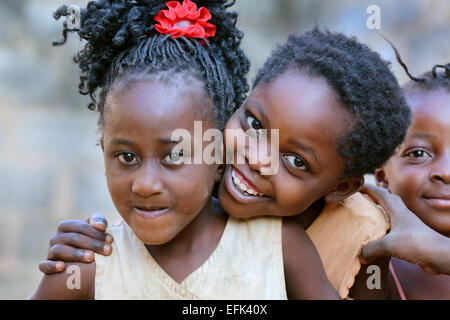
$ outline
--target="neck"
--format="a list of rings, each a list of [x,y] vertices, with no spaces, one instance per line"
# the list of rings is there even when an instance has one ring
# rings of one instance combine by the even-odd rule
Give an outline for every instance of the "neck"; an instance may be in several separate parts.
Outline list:
[[[314,221],[322,211],[325,205],[325,203],[324,199],[319,199],[304,211],[300,213],[290,217],[288,218],[294,220],[303,227],[304,230],[308,229],[309,227]]]

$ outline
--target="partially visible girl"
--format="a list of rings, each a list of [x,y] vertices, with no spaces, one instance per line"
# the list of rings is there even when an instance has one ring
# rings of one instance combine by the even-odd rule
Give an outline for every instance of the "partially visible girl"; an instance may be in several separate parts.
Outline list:
[[[450,238],[443,235],[432,229],[428,226],[406,207],[404,203],[399,196],[392,194],[386,189],[371,185],[367,183],[361,191],[363,192],[384,209],[390,220],[391,226],[388,234],[377,240],[369,242],[362,248],[361,257],[362,261],[367,264],[380,257],[392,256],[412,263],[420,266],[423,270],[432,275],[443,274],[450,275]]]
[[[395,48],[397,58],[404,68],[411,80],[405,84],[404,89],[413,114],[413,120],[407,134],[406,139],[386,165],[376,171],[375,177],[378,186],[388,189],[392,193],[400,196],[410,211],[417,215],[428,226],[446,237],[450,237],[450,63],[445,65],[435,65],[430,72],[426,72],[418,78],[411,76]],[[393,292],[394,297],[402,299],[450,299],[450,275],[431,275],[419,266],[420,261],[415,264],[393,257],[390,267],[392,276]]]

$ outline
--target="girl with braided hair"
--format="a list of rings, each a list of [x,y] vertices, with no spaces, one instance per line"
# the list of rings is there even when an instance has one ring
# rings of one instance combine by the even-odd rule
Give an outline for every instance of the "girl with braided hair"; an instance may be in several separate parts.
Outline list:
[[[403,87],[413,116],[406,138],[391,159],[382,167],[376,171],[375,176],[378,186],[383,187],[401,198],[406,206],[409,213],[413,213],[429,227],[444,236],[450,237],[450,63],[434,66],[431,71],[425,73],[419,77],[415,77],[410,74],[406,65],[401,59],[397,49],[391,44],[399,62],[403,67],[410,79]],[[450,275],[432,275],[427,271],[428,252],[433,252],[433,248],[437,244],[427,243],[428,249],[422,249],[423,258],[411,258],[409,262],[395,258],[391,258],[391,297],[398,299],[450,299]],[[407,238],[396,237],[397,241],[401,243],[408,243]],[[395,206],[390,210],[401,210],[401,204]],[[392,243],[386,247],[393,247],[402,245]],[[403,236],[420,236],[420,234]],[[389,238],[383,241],[388,243]]]
[[[107,228],[114,238],[111,256],[97,255],[92,263],[75,263],[69,266],[79,270],[79,284],[67,285],[70,280],[67,273],[45,275],[31,299],[287,299],[335,299],[339,297],[327,278],[317,251],[303,229],[286,228],[281,217],[262,217],[251,219],[230,218],[212,195],[214,186],[221,178],[222,168],[217,164],[191,164],[183,160],[192,158],[191,150],[174,151],[179,140],[174,140],[171,133],[180,128],[186,129],[195,139],[195,121],[201,121],[204,129],[222,129],[235,108],[240,106],[247,90],[245,77],[250,63],[238,46],[242,34],[235,27],[236,15],[225,10],[231,4],[220,0],[169,2],[150,0],[100,0],[90,2],[81,12],[81,25],[79,30],[64,29],[64,44],[67,33],[76,31],[88,44],[74,57],[81,70],[80,93],[92,96],[90,108],[98,111],[107,184],[113,203],[123,219],[120,224]],[[55,14],[56,19],[65,14],[67,9],[64,5]],[[67,236],[76,243],[83,235],[73,233]],[[85,223],[78,231],[83,233],[87,227]]]

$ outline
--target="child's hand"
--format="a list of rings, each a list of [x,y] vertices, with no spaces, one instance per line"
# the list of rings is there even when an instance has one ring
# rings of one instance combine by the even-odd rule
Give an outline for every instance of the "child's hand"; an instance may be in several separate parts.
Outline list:
[[[364,263],[369,263],[377,258],[392,256],[418,265],[431,274],[443,273],[448,272],[442,269],[444,263],[440,257],[442,255],[438,249],[440,243],[446,242],[441,239],[446,238],[430,228],[425,224],[412,212],[408,209],[399,196],[390,194],[388,190],[371,185],[366,184],[361,191],[369,196],[374,202],[378,204],[384,209],[390,220],[391,224],[391,228],[389,233],[383,237],[367,244],[362,248],[361,259]]]
[[[57,232],[50,240],[47,260],[42,261],[39,265],[40,271],[46,274],[62,272],[65,268],[65,263],[62,261],[71,262],[82,262],[89,263],[93,261],[95,256],[94,252],[107,256],[112,252],[111,242],[113,241],[112,235],[105,233],[107,222],[103,215],[96,213],[84,221],[80,220],[71,220],[63,221],[58,227]]]

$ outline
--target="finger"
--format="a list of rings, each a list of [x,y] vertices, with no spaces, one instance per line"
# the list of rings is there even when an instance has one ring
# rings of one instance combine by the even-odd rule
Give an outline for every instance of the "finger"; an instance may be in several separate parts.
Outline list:
[[[58,273],[64,271],[65,267],[65,266],[64,262],[60,261],[56,261],[44,260],[39,265],[39,267],[40,271],[46,274],[51,274]]]
[[[386,189],[375,186],[369,184],[365,184],[361,190],[361,191],[369,196],[374,202],[382,207],[386,213],[389,219],[392,224],[397,220],[399,216],[403,214],[406,208],[406,207],[400,197],[396,196],[398,195],[390,194]]]
[[[52,237],[51,244],[52,245],[60,244],[69,246],[74,248],[90,250],[103,255],[109,255],[111,250],[111,244],[104,241],[97,240],[79,233],[59,233]]]
[[[95,228],[101,231],[105,231],[107,227],[107,221],[105,217],[100,213],[95,213],[90,217],[88,219],[88,223],[92,225]]]
[[[363,246],[361,252],[360,259],[363,264],[368,264],[375,260],[379,258],[391,256],[394,255],[390,251],[390,247],[391,246],[387,245],[388,240],[386,236],[377,240],[370,242]]]
[[[93,252],[89,250],[78,249],[65,245],[61,244],[57,244],[49,248],[47,260],[62,260],[68,262],[85,262],[85,263],[93,261],[95,256]]]
[[[57,227],[58,232],[63,233],[79,233],[84,235],[98,240],[105,241],[106,233],[102,231],[98,230],[88,223],[84,221],[80,220],[68,220],[63,222]]]
[[[112,235],[108,233],[106,233],[105,241],[107,244],[111,244],[113,241],[114,240]]]

